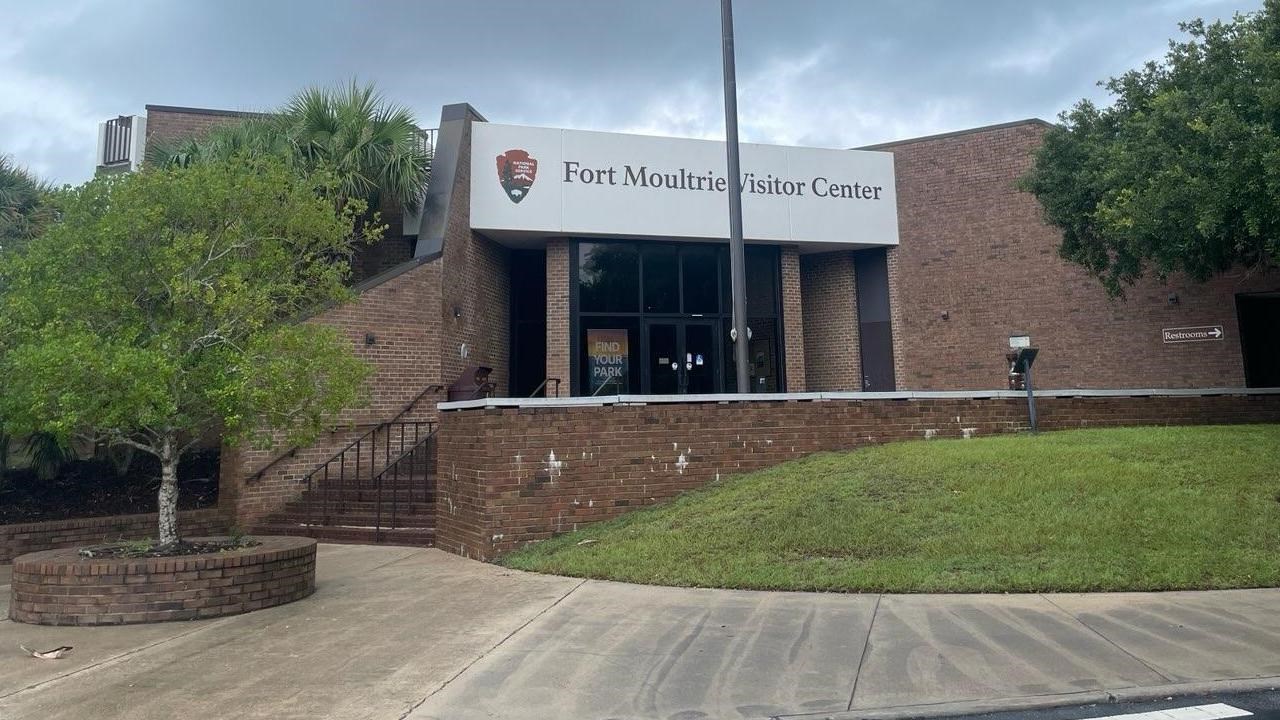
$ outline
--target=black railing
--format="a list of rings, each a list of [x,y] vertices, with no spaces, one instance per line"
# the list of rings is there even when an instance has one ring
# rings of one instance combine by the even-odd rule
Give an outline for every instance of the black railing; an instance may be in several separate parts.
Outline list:
[[[103,150],[102,165],[107,166],[130,163],[131,144],[133,124],[133,118],[129,116],[121,116],[116,118],[106,121]]]
[[[529,396],[531,398],[539,396],[539,393],[543,393],[545,397],[559,397],[560,391],[560,378],[545,378]],[[554,388],[554,396],[546,392],[545,393],[548,383],[552,383]]]
[[[394,470],[396,483],[392,497],[393,506],[400,500],[402,489],[405,500],[411,502],[419,496],[424,503],[430,501],[429,466],[427,453],[418,451],[428,447],[435,433],[435,421],[398,421],[379,424],[304,477],[307,525],[332,525],[334,511],[342,511],[348,502],[375,502],[376,526],[380,535],[384,483],[388,470]],[[422,471],[420,479],[404,474],[409,487],[400,488],[401,470],[418,469]],[[397,509],[393,507],[392,518],[396,516]],[[413,463],[405,466],[406,459]]]
[[[389,420],[374,425],[364,434],[340,450],[314,470],[319,470],[324,466],[336,460],[346,452],[358,444],[376,433],[385,426],[398,421],[417,405],[426,396],[433,393],[440,393],[444,391],[444,385],[434,384],[426,387],[416,396],[403,406],[399,412]],[[267,471],[283,460],[294,457],[302,448],[298,446],[293,446],[268,462],[257,471],[248,475],[250,482],[260,481]],[[331,428],[330,433],[337,433],[341,428]]]
[[[429,158],[433,157],[436,141],[437,128],[418,128],[417,139],[419,149]]]
[[[421,490],[422,503],[430,502],[433,492],[431,473],[432,455],[435,450],[435,428],[431,427],[429,432],[418,440],[375,476],[374,483],[376,489],[375,512],[375,542],[381,542],[384,525],[383,509],[386,495],[390,494],[390,512],[389,523],[385,529],[399,529],[399,510],[402,493],[406,502],[413,503]]]

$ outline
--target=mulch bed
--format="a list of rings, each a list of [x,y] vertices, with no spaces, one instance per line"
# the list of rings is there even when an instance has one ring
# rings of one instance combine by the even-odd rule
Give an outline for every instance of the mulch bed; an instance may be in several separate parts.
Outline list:
[[[159,463],[149,456],[139,454],[126,474],[120,475],[111,463],[92,460],[77,460],[66,463],[56,478],[41,480],[29,469],[8,469],[0,480],[0,525],[55,520],[150,513],[155,512],[159,479]],[[191,452],[179,465],[179,509],[188,510],[217,506],[218,450]]]
[[[148,541],[99,546],[81,549],[78,553],[84,558],[162,558],[217,553],[259,546],[260,542],[251,538],[239,538],[221,540],[179,541],[176,545],[168,547],[157,546]]]

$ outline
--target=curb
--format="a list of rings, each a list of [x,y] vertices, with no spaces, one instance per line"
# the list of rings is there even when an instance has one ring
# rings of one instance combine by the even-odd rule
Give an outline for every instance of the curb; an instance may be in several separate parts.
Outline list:
[[[851,710],[831,713],[805,713],[777,715],[772,720],[900,720],[1040,709],[1076,705],[1128,703],[1163,700],[1196,695],[1234,693],[1270,690],[1280,687],[1280,676],[1191,682],[1175,684],[1086,691],[1046,695],[974,700]]]

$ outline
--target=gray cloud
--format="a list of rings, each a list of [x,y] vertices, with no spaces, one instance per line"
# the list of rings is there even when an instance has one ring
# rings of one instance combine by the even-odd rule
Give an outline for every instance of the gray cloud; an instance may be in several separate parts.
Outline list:
[[[268,109],[302,86],[356,79],[375,81],[389,97],[414,109],[423,125],[434,125],[442,103],[469,101],[492,121],[707,137],[722,135],[718,9],[716,0],[652,0],[647,3],[491,0],[483,2],[205,2],[0,0],[0,13],[12,26],[0,43],[0,150],[58,182],[79,182],[90,176],[97,122],[116,115],[140,113],[146,103],[238,109]],[[1217,18],[1260,8],[1261,0],[1083,0],[1070,2],[912,0],[899,3],[741,0],[735,6],[743,140],[845,147],[1028,117],[1052,118],[1080,97],[1105,98],[1095,83],[1162,54],[1180,19]]]

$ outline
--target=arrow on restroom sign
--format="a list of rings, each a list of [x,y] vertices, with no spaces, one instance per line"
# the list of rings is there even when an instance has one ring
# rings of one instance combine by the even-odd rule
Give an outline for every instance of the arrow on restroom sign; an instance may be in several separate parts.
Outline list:
[[[1162,329],[1163,342],[1167,344],[1174,343],[1197,342],[1221,340],[1225,335],[1222,325],[1201,326],[1170,328]]]

